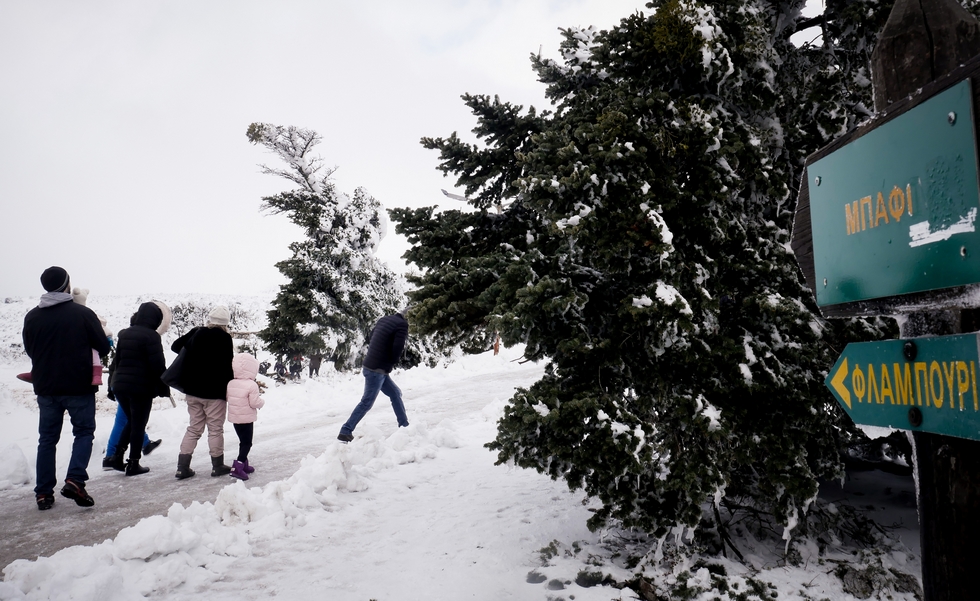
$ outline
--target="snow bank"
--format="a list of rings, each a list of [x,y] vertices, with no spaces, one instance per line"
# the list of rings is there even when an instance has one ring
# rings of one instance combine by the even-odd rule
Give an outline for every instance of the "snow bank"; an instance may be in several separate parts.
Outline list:
[[[281,536],[307,525],[313,513],[333,511],[348,504],[339,493],[366,490],[377,473],[402,465],[435,458],[440,447],[458,448],[459,442],[451,423],[444,422],[430,430],[423,425],[400,428],[389,436],[379,436],[376,429],[366,428],[353,445],[332,444],[318,457],[308,456],[294,476],[249,490],[240,480],[223,488],[214,503],[192,503],[188,508],[175,503],[165,516],[151,516],[119,532],[115,539],[90,547],[71,547],[35,561],[17,560],[3,569],[5,586],[0,589],[0,599],[17,599],[19,594],[31,599],[71,599],[81,601],[108,601],[140,599],[148,595],[165,595],[185,583],[195,589],[221,577],[233,560],[250,555],[253,543]]]

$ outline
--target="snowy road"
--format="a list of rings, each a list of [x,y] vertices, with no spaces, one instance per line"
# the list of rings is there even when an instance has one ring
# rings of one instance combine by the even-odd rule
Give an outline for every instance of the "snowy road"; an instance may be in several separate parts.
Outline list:
[[[175,409],[155,410],[151,417],[151,436],[164,438],[163,445],[142,462],[152,470],[147,474],[130,478],[117,471],[102,472],[100,451],[111,427],[111,419],[101,414],[95,452],[90,465],[88,489],[97,502],[93,509],[80,509],[71,501],[56,494],[56,506],[42,513],[35,508],[32,485],[0,490],[0,569],[16,559],[36,559],[72,545],[89,545],[113,538],[120,530],[150,515],[165,514],[173,503],[213,502],[221,489],[232,481],[227,477],[211,478],[205,437],[199,442],[192,465],[198,476],[182,481],[174,480],[177,448],[187,418],[182,403]],[[246,484],[249,488],[260,487],[293,474],[304,457],[321,454],[328,445],[336,444],[335,435],[360,396],[361,377],[335,376],[331,379],[283,387],[291,396],[290,415],[269,415],[269,408],[263,410],[256,426],[256,440],[250,456],[258,469]],[[539,376],[542,368],[530,364],[501,374],[473,374],[447,386],[445,381],[425,377],[430,370],[413,370],[394,376],[402,388],[410,419],[435,424],[449,416],[479,410],[492,400],[508,400],[515,386],[527,386]],[[390,427],[393,419],[386,397],[381,396],[360,427]],[[67,425],[59,449],[59,473],[62,477],[69,453],[65,441],[71,438]],[[225,428],[227,464],[237,450],[237,439],[229,424]],[[302,419],[295,419],[298,411],[303,411]],[[36,434],[28,433],[28,437],[36,441]],[[489,452],[482,453],[492,460]]]
[[[585,571],[625,582],[635,577],[614,545],[618,533],[589,532],[584,525],[590,514],[580,493],[533,471],[494,465],[495,456],[483,447],[495,434],[495,423],[515,387],[527,387],[542,374],[542,366],[516,364],[511,356],[464,359],[445,369],[415,369],[394,375],[403,390],[411,426],[399,429],[384,396],[358,427],[351,445],[336,442],[336,433],[360,396],[363,379],[358,375],[333,375],[270,389],[256,427],[256,442],[251,457],[258,470],[247,483],[209,476],[204,442],[195,455],[199,476],[180,482],[173,478],[177,446],[186,424],[185,409],[162,404],[151,415],[151,435],[165,441],[145,462],[153,471],[138,478],[101,470],[95,457],[89,487],[98,504],[85,510],[60,497],[52,511],[37,512],[32,495],[36,416],[29,393],[11,389],[0,365],[0,460],[25,462],[19,481],[5,483],[0,470],[0,600],[134,601],[148,597],[190,601],[229,601],[324,598],[333,601],[552,600],[605,601],[637,598],[631,590],[577,582]],[[803,562],[795,567],[778,562],[784,545],[743,537],[736,540],[749,565],[723,561],[736,586],[764,576],[783,599],[855,601],[825,562],[850,562],[856,550],[800,545]],[[825,499],[870,510],[899,542],[882,556],[887,568],[919,574],[914,488],[910,478],[865,471],[824,487]],[[103,447],[113,417],[108,404],[98,418],[97,453]],[[669,565],[647,567],[650,582],[673,577],[674,568]],[[226,428],[226,454],[233,454],[237,441],[231,427]],[[70,437],[66,436],[58,459],[63,472]],[[913,594],[891,592],[894,600],[913,601]]]

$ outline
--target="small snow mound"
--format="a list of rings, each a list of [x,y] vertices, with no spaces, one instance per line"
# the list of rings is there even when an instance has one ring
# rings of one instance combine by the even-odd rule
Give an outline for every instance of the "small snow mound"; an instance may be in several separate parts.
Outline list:
[[[0,490],[12,488],[16,486],[27,484],[31,482],[33,475],[27,459],[19,446],[11,443],[0,448],[0,482]]]

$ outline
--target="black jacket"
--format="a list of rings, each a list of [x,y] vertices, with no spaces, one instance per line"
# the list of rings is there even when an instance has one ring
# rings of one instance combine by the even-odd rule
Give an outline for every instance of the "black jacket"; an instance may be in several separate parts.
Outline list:
[[[368,369],[381,370],[389,374],[400,358],[407,340],[408,332],[408,323],[400,313],[382,317],[376,324],[371,334],[368,352],[362,365]]]
[[[93,385],[93,348],[104,357],[110,350],[108,340],[96,314],[86,307],[69,300],[52,306],[34,308],[25,316],[23,334],[24,349],[32,361],[32,382],[35,394],[42,396],[74,396],[92,394],[99,388]]]
[[[160,375],[167,369],[160,335],[156,330],[162,322],[163,314],[160,308],[153,302],[146,302],[139,306],[133,325],[119,332],[117,346],[112,366],[110,380],[113,393],[143,398],[160,396],[165,397],[170,395],[169,387],[160,380]]]
[[[234,355],[233,342],[230,334],[220,328],[198,327],[179,338],[172,344],[172,350],[177,353],[186,346],[187,350],[179,380],[183,387],[185,393],[203,399],[226,399],[227,384],[234,378],[232,360]]]

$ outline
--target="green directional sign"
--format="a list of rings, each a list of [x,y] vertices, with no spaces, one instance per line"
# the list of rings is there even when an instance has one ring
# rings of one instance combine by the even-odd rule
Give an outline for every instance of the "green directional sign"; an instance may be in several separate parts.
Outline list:
[[[980,398],[978,392],[977,372],[980,361],[980,334],[960,335],[848,344],[824,383],[856,424],[911,430],[918,430],[980,441]]]
[[[816,300],[820,307],[980,283],[980,233],[976,230],[980,200],[970,80],[965,80],[807,166]]]

